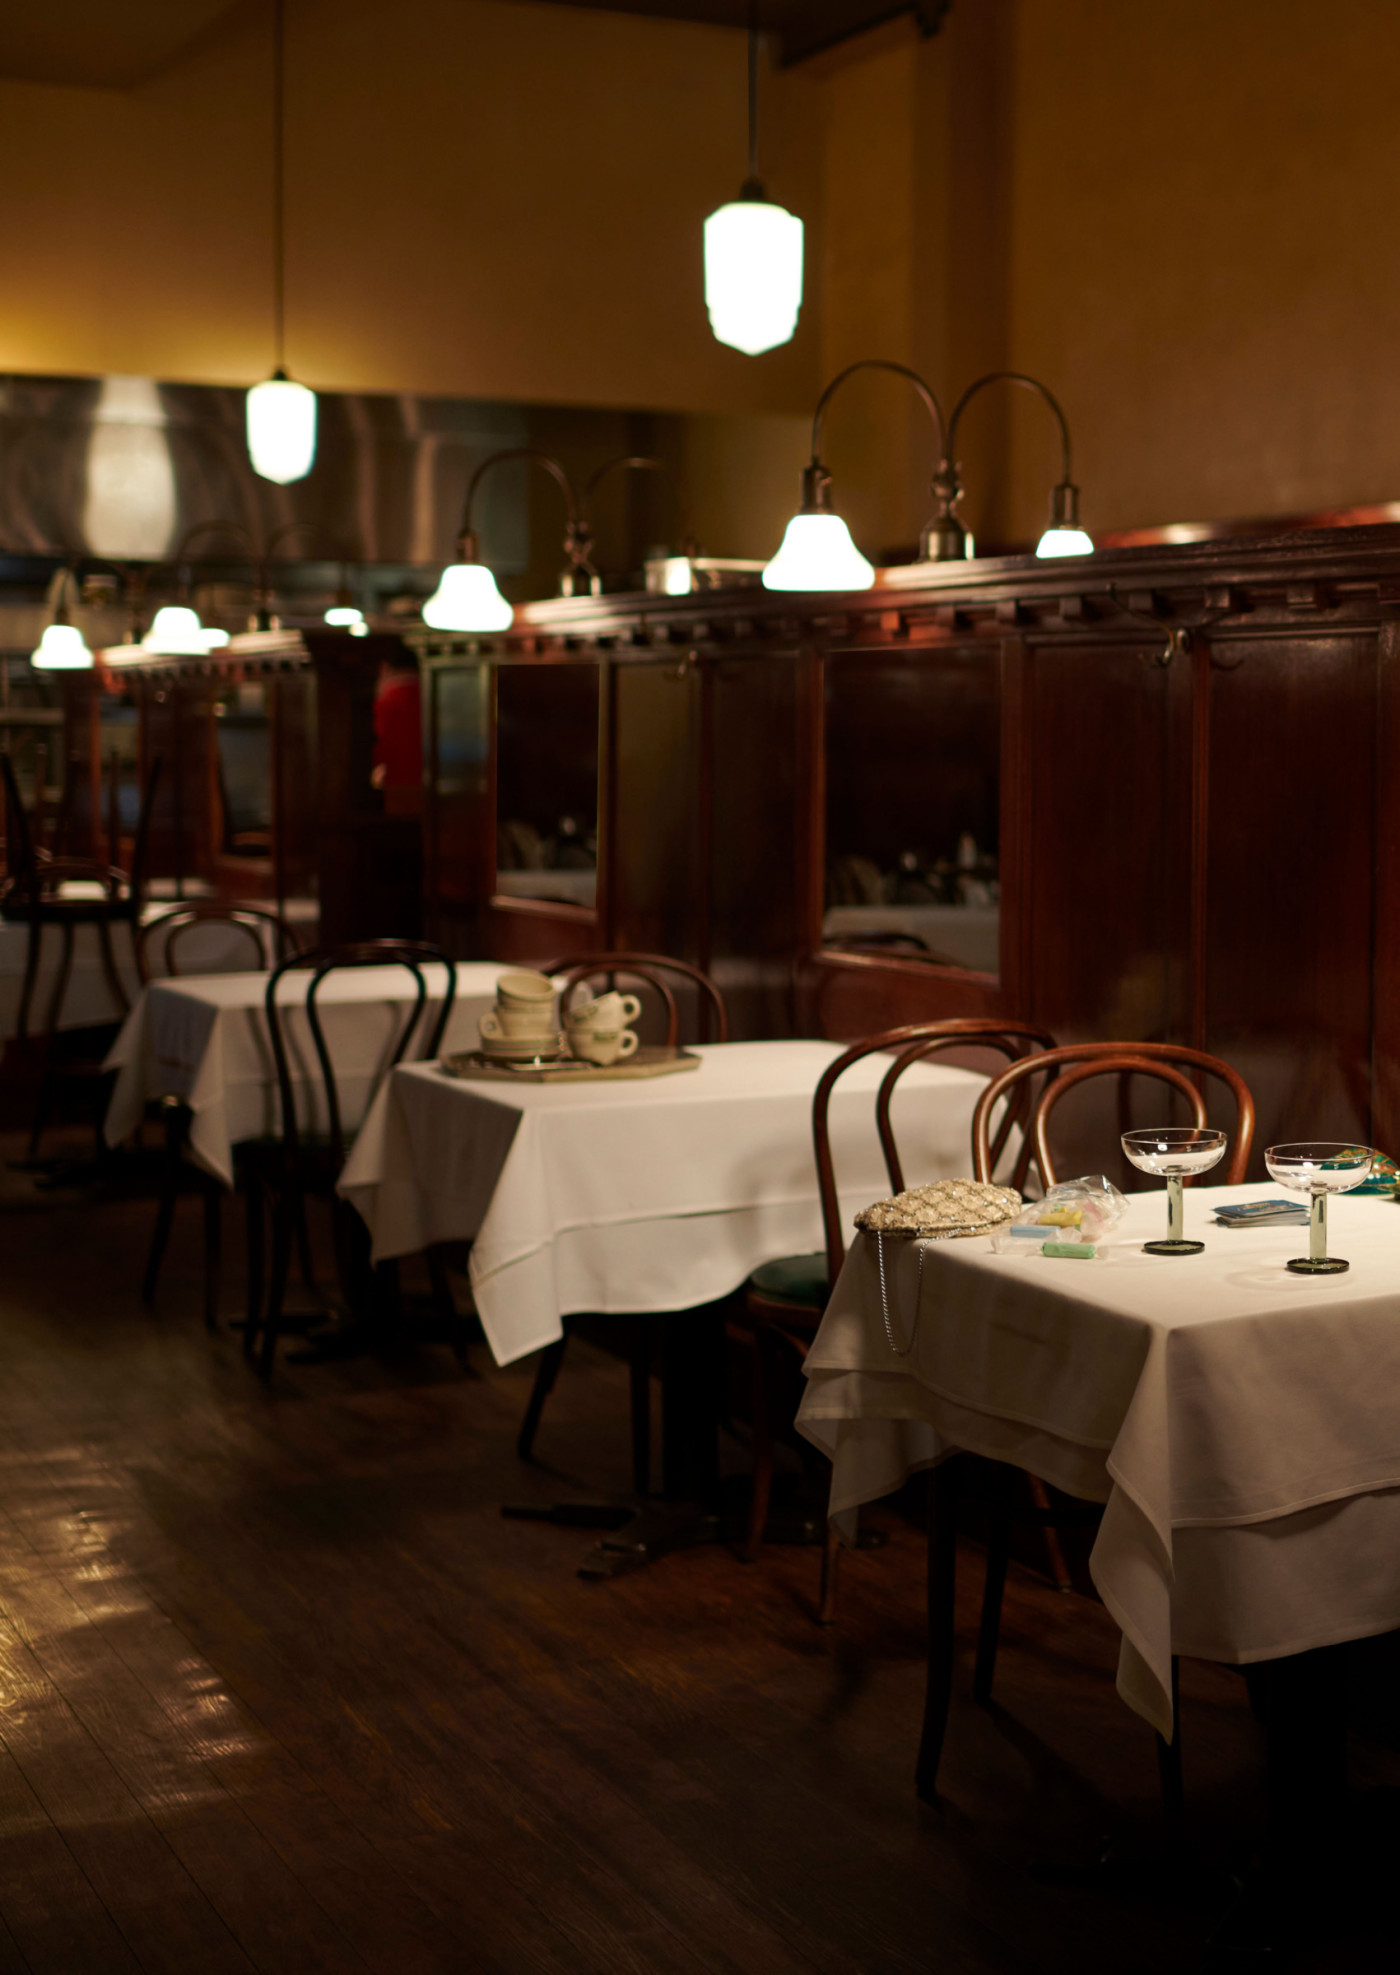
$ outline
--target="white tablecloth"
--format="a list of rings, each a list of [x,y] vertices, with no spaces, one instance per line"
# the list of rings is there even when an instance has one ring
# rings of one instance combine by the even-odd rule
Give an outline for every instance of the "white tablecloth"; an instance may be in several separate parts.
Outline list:
[[[72,967],[58,1026],[69,1029],[115,1021],[122,1015],[101,966],[96,928],[84,926],[75,929]],[[253,951],[245,935],[216,920],[181,935],[176,958],[186,975],[247,969]],[[30,930],[23,923],[0,923],[0,1041],[16,1035]],[[62,948],[62,933],[52,926],[43,931],[38,974],[29,1017],[30,1034],[44,1030]],[[140,991],[129,928],[120,924],[112,929],[112,945],[119,975],[133,1003]],[[314,933],[318,907],[315,900],[292,900],[283,905],[283,915],[292,921],[304,942]],[[164,934],[147,941],[147,969],[156,975],[164,972]],[[171,910],[175,900],[162,899],[149,901],[142,914],[147,923]],[[101,895],[97,885],[74,884],[63,888],[70,895]]]
[[[1331,1250],[1351,1261],[1349,1273],[1324,1278],[1289,1275],[1284,1262],[1307,1251],[1307,1228],[1224,1230],[1208,1219],[1214,1201],[1280,1197],[1276,1184],[1187,1191],[1187,1234],[1208,1244],[1200,1257],[1146,1256],[1140,1244],[1165,1234],[1164,1194],[1139,1195],[1099,1259],[1084,1262],[994,1253],[987,1237],[928,1245],[917,1332],[913,1329],[917,1249],[886,1241],[886,1263],[897,1342],[916,1340],[907,1358],[893,1355],[884,1332],[873,1240],[860,1236],[849,1257],[810,1356],[799,1426],[833,1460],[832,1515],[891,1492],[913,1471],[959,1448],[1014,1462],[1072,1494],[1108,1505],[1090,1562],[1095,1584],[1124,1634],[1118,1687],[1132,1707],[1170,1733],[1170,1653],[1243,1663],[1400,1628],[1400,1204],[1345,1196],[1331,1203]]]
[[[180,1096],[193,1110],[190,1145],[197,1160],[227,1184],[233,1183],[233,1144],[280,1129],[275,1075],[264,1005],[268,974],[250,972],[155,981],[139,996],[106,1062],[119,1071],[104,1127],[108,1143],[117,1144],[140,1124],[146,1102],[167,1095]],[[412,976],[400,966],[347,969],[327,977],[317,995],[345,1128],[357,1126],[408,1015],[415,993]],[[303,1006],[310,974],[295,971],[283,979],[278,999],[290,1012],[283,1026],[298,1097],[298,1118],[310,1128],[324,1127],[324,1090]],[[460,963],[457,969],[457,994],[443,1047],[449,1052],[476,1046],[478,1016],[493,1003],[501,966],[495,963]],[[445,969],[430,962],[424,969],[430,1008],[409,1048],[422,1049],[445,990]]]
[[[564,1314],[665,1312],[713,1301],[737,1288],[759,1262],[823,1246],[811,1131],[812,1092],[842,1045],[799,1040],[708,1045],[699,1070],[647,1081],[598,1082],[571,1088],[460,1081],[426,1065],[396,1071],[369,1115],[340,1183],[371,1229],[376,1258],[412,1252],[436,1241],[474,1237],[470,1269],[478,1310],[497,1361],[503,1364],[560,1337]],[[898,1086],[892,1114],[909,1183],[969,1172],[971,1113],[983,1078],[967,1070],[915,1065]],[[831,1108],[832,1143],[845,1216],[890,1191],[874,1127],[874,1091],[890,1060],[881,1056],[854,1066],[838,1084]]]

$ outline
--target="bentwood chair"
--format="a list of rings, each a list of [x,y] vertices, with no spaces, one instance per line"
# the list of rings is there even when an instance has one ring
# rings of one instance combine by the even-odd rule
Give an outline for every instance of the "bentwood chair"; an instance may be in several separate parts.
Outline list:
[[[1050,1034],[1027,1025],[990,1018],[959,1018],[900,1027],[869,1036],[851,1045],[827,1067],[816,1087],[811,1120],[825,1243],[823,1252],[780,1258],[756,1268],[745,1285],[745,1320],[731,1322],[730,1335],[750,1348],[752,1371],[753,1484],[744,1556],[753,1562],[762,1541],[771,1497],[774,1450],[768,1370],[771,1351],[782,1348],[804,1362],[845,1259],[838,1190],[830,1142],[829,1113],[834,1088],[848,1069],[872,1054],[887,1053],[893,1058],[880,1083],[875,1102],[875,1122],[893,1192],[906,1184],[891,1121],[891,1104],[897,1085],[911,1065],[956,1051],[989,1051],[1011,1062],[1040,1060],[1035,1053],[1054,1046]],[[829,1529],[824,1554],[819,1617],[825,1624],[834,1614],[838,1542]],[[999,1122],[991,1160],[998,1165],[1017,1122],[1017,1106],[1010,1105]],[[1020,1185],[1029,1150],[1023,1145],[1016,1158],[1011,1183]]]
[[[251,1359],[256,1354],[260,1376],[270,1377],[284,1323],[284,1302],[294,1237],[307,1200],[318,1198],[329,1204],[340,1302],[352,1320],[371,1325],[375,1313],[367,1231],[357,1212],[334,1191],[354,1138],[344,1125],[337,1075],[321,1016],[320,991],[327,978],[342,970],[396,965],[407,970],[416,994],[390,1054],[382,1060],[366,1106],[395,1066],[407,1059],[411,1042],[426,1032],[425,1058],[436,1057],[453,1010],[456,992],[456,965],[446,951],[422,941],[385,939],[292,954],[273,969],[263,996],[280,1100],[281,1136],[249,1146],[249,1217],[258,1230],[255,1244],[260,1259],[264,1202],[271,1208],[271,1260],[266,1301],[251,1299],[243,1349]],[[295,971],[310,972],[303,1006],[319,1072],[326,1129],[313,1131],[298,1121],[285,1022],[286,1008],[277,1001],[280,982]],[[441,1258],[429,1249],[427,1259],[438,1308],[449,1321],[449,1337],[460,1362],[465,1359],[465,1329],[457,1319]],[[446,991],[436,1018],[430,1021],[424,966],[431,962],[446,968]]]
[[[1045,1189],[1057,1183],[1061,1172],[1050,1145],[1049,1125],[1061,1101],[1093,1078],[1118,1078],[1118,1126],[1128,1129],[1130,1080],[1144,1076],[1165,1085],[1185,1102],[1194,1126],[1207,1125],[1207,1102],[1200,1085],[1210,1076],[1224,1086],[1234,1110],[1227,1157],[1217,1171],[1220,1183],[1238,1184],[1246,1175],[1256,1119],[1250,1091],[1241,1076],[1223,1060],[1189,1047],[1157,1043],[1116,1042],[1067,1044],[1011,1065],[981,1092],[973,1117],[974,1167],[978,1179],[990,1178],[997,1160],[992,1124],[998,1106],[1009,1106],[1034,1090],[1025,1127],[1025,1149]],[[951,1696],[957,1468],[956,1460],[935,1471],[930,1504],[929,1549],[929,1651],[925,1714],[916,1774],[919,1795],[933,1800]],[[991,1699],[1003,1596],[1013,1530],[1019,1520],[1044,1527],[1095,1526],[1103,1513],[1095,1503],[1049,1507],[1040,1499],[1028,1511],[1017,1498],[1018,1470],[1003,1466],[990,1509],[986,1577],[973,1680],[973,1697],[984,1705]],[[1179,1737],[1158,1744],[1163,1800],[1170,1815],[1179,1814],[1182,1799]]]
[[[217,1329],[221,1282],[223,1188],[215,1178],[192,1165],[187,1155],[192,1112],[179,1098],[167,1096],[153,1106],[164,1128],[165,1156],[155,1225],[142,1280],[142,1299],[149,1307],[154,1301],[160,1271],[170,1234],[182,1181],[193,1173],[203,1201],[204,1245],[203,1311],[206,1328]],[[217,901],[189,901],[143,923],[136,936],[137,973],[144,984],[150,981],[153,944],[168,977],[178,978],[180,954],[191,955],[188,934],[213,925],[224,927],[247,943],[242,954],[245,971],[259,971],[300,951],[300,942],[292,927],[274,912],[261,907]],[[235,1182],[246,1191],[239,1147],[234,1148]],[[303,1267],[310,1272],[303,1229]],[[250,1292],[255,1278],[250,1265]]]
[[[66,1078],[91,1081],[101,1074],[101,1061],[76,1058],[60,1063],[54,1050],[72,972],[75,933],[83,926],[94,929],[101,966],[117,1012],[125,1014],[131,1005],[112,946],[112,926],[124,923],[134,946],[144,906],[144,877],[150,812],[161,769],[160,757],[155,758],[148,778],[129,872],[91,857],[52,856],[38,845],[26,815],[9,753],[0,752],[0,780],[3,784],[8,873],[0,885],[0,920],[27,926],[28,938],[16,1032],[20,1040],[28,1038],[44,932],[51,927],[60,933],[60,958],[42,1032],[43,1064],[30,1135],[29,1158],[36,1159],[57,1084]]]
[[[560,1007],[565,1009],[580,983],[598,983],[610,991],[623,981],[654,990],[666,1020],[666,1047],[677,1048],[680,1034],[680,1009],[676,988],[693,990],[697,1004],[698,1041],[729,1041],[729,1017],[723,995],[711,978],[689,963],[667,956],[626,950],[565,957],[546,964],[542,970],[560,983]],[[638,1496],[649,1492],[651,1459],[650,1436],[651,1327],[640,1317],[633,1322],[629,1363],[633,1485]],[[544,1405],[555,1384],[565,1354],[568,1333],[566,1320],[565,1334],[542,1350],[532,1391],[517,1439],[518,1458],[530,1461]]]

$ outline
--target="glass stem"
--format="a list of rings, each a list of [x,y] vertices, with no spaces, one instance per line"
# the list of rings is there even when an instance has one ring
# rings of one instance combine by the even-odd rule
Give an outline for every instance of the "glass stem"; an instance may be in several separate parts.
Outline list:
[[[1169,1176],[1168,1181],[1169,1225],[1169,1238],[1174,1242],[1181,1242],[1184,1237],[1184,1215],[1183,1182],[1181,1176]]]
[[[1310,1220],[1310,1259],[1315,1261],[1327,1259],[1327,1220],[1326,1213],[1327,1195],[1324,1191],[1312,1194]]]

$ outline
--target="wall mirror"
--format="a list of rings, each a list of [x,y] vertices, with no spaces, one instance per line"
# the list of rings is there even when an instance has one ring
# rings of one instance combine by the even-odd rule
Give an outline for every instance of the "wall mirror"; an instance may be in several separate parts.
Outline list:
[[[498,667],[496,738],[496,894],[594,909],[597,902],[600,680],[597,663],[539,665],[508,664]]]

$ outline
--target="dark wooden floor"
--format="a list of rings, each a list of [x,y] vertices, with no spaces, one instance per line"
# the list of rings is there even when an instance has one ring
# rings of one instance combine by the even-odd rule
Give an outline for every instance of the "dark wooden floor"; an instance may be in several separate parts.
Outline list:
[[[512,1450],[529,1367],[460,1376],[446,1352],[282,1373],[269,1393],[247,1374],[235,1338],[199,1328],[194,1204],[183,1212],[156,1316],[134,1295],[150,1202],[94,1192],[37,1192],[30,1178],[6,1171],[0,1189],[0,1971],[104,1971],[502,1971],[504,1975],[884,1975],[885,1971],[1163,1970],[1197,1966],[1210,1902],[1046,1883],[1035,1867],[1081,1857],[1110,1829],[1149,1854],[1158,1834],[1153,1740],[1112,1691],[1116,1633],[1100,1608],[1017,1575],[1010,1591],[996,1711],[955,1705],[941,1811],[919,1806],[910,1783],[921,1690],[921,1539],[893,1517],[888,1549],[848,1559],[839,1626],[813,1626],[814,1554],[776,1549],[753,1569],[715,1548],[603,1585],[577,1579],[578,1535],[500,1519],[502,1499],[624,1486],[626,1391],[620,1366],[583,1346],[563,1374],[539,1447],[558,1472],[521,1472]],[[1257,1813],[1258,1743],[1238,1678],[1218,1667],[1185,1670],[1186,1781],[1199,1841],[1213,1857],[1244,1857]],[[1317,1970],[1390,1965],[1353,1946],[1306,1962]],[[962,1573],[969,1640],[981,1566],[971,1547]]]

